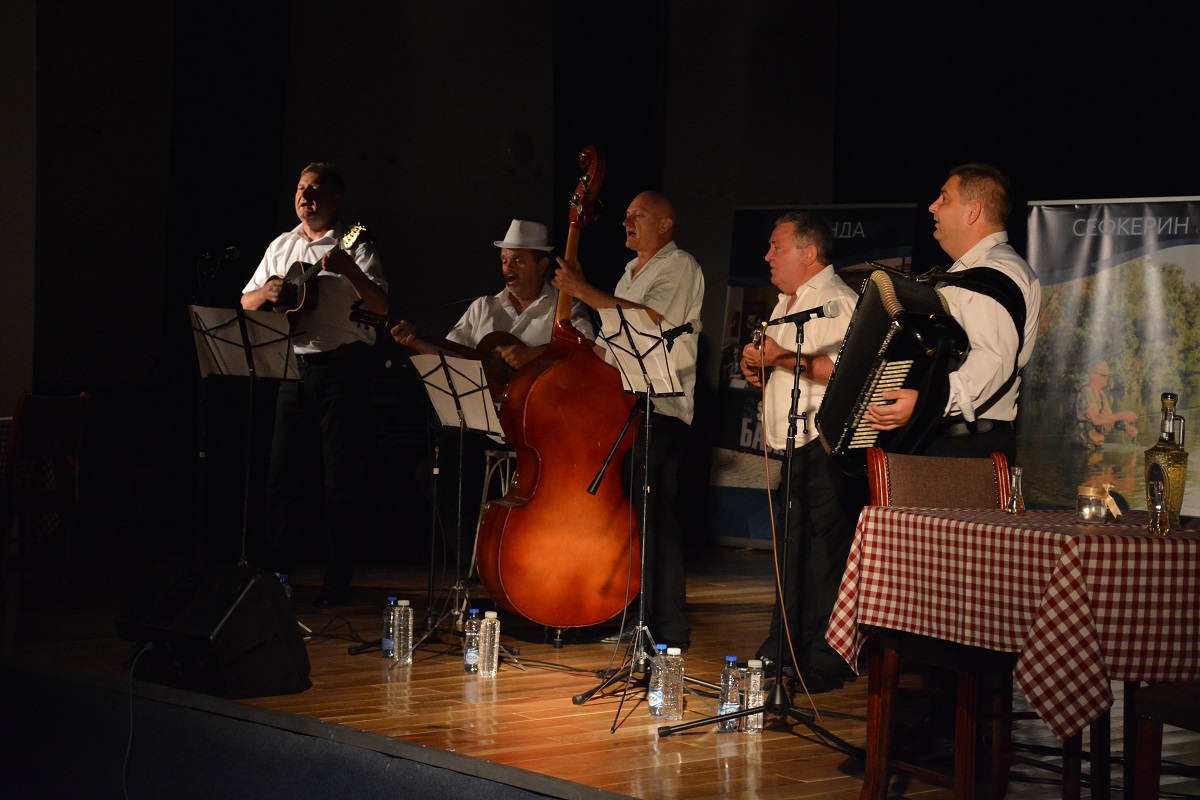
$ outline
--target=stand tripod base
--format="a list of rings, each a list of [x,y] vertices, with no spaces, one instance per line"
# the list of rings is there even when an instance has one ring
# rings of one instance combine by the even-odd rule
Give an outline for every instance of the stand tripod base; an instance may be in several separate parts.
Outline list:
[[[724,721],[739,719],[761,713],[771,715],[782,720],[790,720],[805,726],[836,749],[854,758],[865,761],[866,757],[865,751],[846,742],[817,723],[815,713],[797,708],[793,705],[791,695],[781,679],[775,682],[770,689],[763,706],[745,709],[676,725],[659,727],[657,732],[660,737],[670,736],[674,733]]]
[[[571,701],[577,705],[582,705],[597,694],[624,681],[625,688],[622,698],[622,703],[635,674],[648,675],[650,671],[650,652],[656,649],[648,628],[643,624],[639,624],[629,642],[620,668],[613,670],[604,670],[597,674],[603,680],[589,691],[574,696]],[[642,643],[648,643],[648,650]]]

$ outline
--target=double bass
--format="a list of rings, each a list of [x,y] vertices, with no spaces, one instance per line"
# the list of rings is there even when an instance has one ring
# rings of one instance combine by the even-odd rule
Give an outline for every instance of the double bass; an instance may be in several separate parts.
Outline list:
[[[635,440],[638,424],[629,424],[637,398],[624,392],[619,372],[595,354],[592,343],[570,324],[572,298],[560,290],[550,346],[511,378],[500,406],[500,420],[508,442],[516,451],[516,474],[505,497],[485,505],[476,542],[478,576],[497,606],[542,625],[559,629],[599,624],[617,615],[640,590],[640,568],[637,515],[623,492],[619,466]],[[570,228],[563,260],[576,265],[579,233],[593,220],[596,197],[603,179],[604,163],[591,145],[578,157],[583,174],[570,202]],[[592,492],[589,487],[609,456],[614,467]]]

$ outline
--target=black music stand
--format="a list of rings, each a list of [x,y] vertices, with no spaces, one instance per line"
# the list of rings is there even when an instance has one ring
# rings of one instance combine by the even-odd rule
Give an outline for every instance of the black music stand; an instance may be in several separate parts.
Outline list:
[[[638,619],[623,658],[621,667],[608,673],[596,687],[573,698],[574,704],[581,705],[593,696],[622,681],[624,685],[611,731],[615,732],[623,706],[635,673],[644,674],[649,671],[649,657],[656,647],[645,621],[646,560],[649,483],[649,454],[651,442],[651,397],[679,396],[684,393],[674,378],[676,371],[670,352],[672,342],[678,336],[692,331],[691,323],[665,331],[641,308],[626,310],[618,306],[612,309],[600,309],[601,329],[616,332],[600,337],[616,361],[625,391],[641,397],[644,416],[642,507],[640,513],[640,537],[641,569],[638,599]],[[627,429],[636,417],[639,405],[635,404],[625,426],[617,438],[617,443],[623,440]],[[596,490],[602,472],[589,491]]]
[[[298,379],[289,330],[290,322],[285,315],[266,311],[251,311],[240,308],[212,308],[193,305],[189,308],[201,377],[234,376],[247,378],[246,442],[241,551],[238,566],[247,566],[246,551],[252,451],[253,444],[254,388],[259,379]],[[204,464],[206,439],[205,411],[201,400],[200,439],[199,463]],[[203,501],[204,488],[202,468],[200,493]],[[197,513],[201,526],[203,514]]]
[[[434,608],[434,553],[436,549],[436,533],[431,533],[429,600],[426,621],[427,631],[414,648],[434,633],[446,616],[455,616],[461,621],[469,600],[465,581],[474,567],[474,544],[467,577],[461,574],[461,559],[463,532],[463,488],[462,469],[465,433],[469,429],[495,436],[503,434],[480,361],[448,356],[441,352],[436,354],[419,354],[411,357],[441,424],[445,427],[457,428],[459,435],[459,463],[456,536],[455,583],[452,592],[452,608],[438,617]],[[436,505],[438,472],[435,464],[433,483],[433,495]],[[460,626],[457,622],[451,630]]]
[[[767,712],[783,719],[790,718],[804,725],[848,755],[861,759],[865,759],[865,751],[846,742],[817,723],[815,711],[802,710],[795,707],[785,682],[782,669],[785,641],[790,642],[786,604],[788,576],[788,550],[791,537],[790,520],[790,491],[798,420],[803,420],[807,434],[808,412],[797,413],[800,394],[800,377],[805,370],[801,357],[804,338],[803,323],[797,323],[796,327],[795,355],[796,359],[788,418],[789,422],[780,485],[783,491],[783,544],[779,562],[783,564],[778,590],[780,602],[780,627],[776,651],[776,663],[779,667],[779,672],[763,706],[743,709],[676,725],[658,727],[658,736],[668,736],[675,732]],[[763,322],[763,336],[768,323]]]

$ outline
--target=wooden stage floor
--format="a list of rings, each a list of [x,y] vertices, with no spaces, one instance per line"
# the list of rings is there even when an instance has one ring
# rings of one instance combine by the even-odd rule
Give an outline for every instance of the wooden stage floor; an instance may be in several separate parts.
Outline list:
[[[601,631],[571,631],[561,650],[547,642],[544,629],[501,613],[503,643],[520,649],[516,660],[506,660],[494,680],[465,675],[453,636],[425,643],[410,668],[387,668],[376,649],[353,655],[348,651],[358,642],[377,639],[383,600],[389,593],[409,598],[420,617],[429,607],[429,570],[371,569],[360,574],[356,598],[363,602],[334,614],[313,607],[317,573],[295,575],[294,605],[298,621],[313,631],[307,642],[313,687],[299,694],[241,700],[245,706],[302,717],[461,755],[558,780],[555,797],[728,798],[853,800],[861,790],[862,762],[838,750],[812,726],[771,717],[762,736],[718,732],[713,724],[659,737],[660,721],[647,716],[643,687],[635,683],[626,694],[623,684],[580,705],[573,698],[597,685],[599,671],[620,664],[626,648],[595,643]],[[71,581],[81,602],[32,601],[10,593],[5,607],[3,659],[10,663],[86,673],[99,681],[127,681],[131,646],[118,639],[113,623],[140,576],[133,574],[93,575]],[[687,592],[694,639],[685,659],[688,675],[715,684],[727,653],[746,659],[763,640],[768,625],[774,578],[768,552],[714,548],[708,561],[691,565]],[[813,698],[821,729],[857,748],[865,743],[866,676],[835,692]],[[1056,798],[1061,790],[1048,773],[1028,770],[1013,783],[1008,797]],[[1200,748],[1194,735],[1171,731],[1164,749],[1167,757],[1196,761]],[[916,780],[896,780],[894,796],[942,800],[952,793]],[[716,700],[698,684],[688,702],[686,722],[712,715]],[[1017,738],[1046,745],[1056,742],[1037,721],[1023,723]],[[451,599],[452,579],[439,580],[434,600],[445,607]],[[1121,750],[1120,699],[1113,713],[1113,750]],[[481,588],[472,585],[467,594],[483,609],[492,607]],[[794,700],[798,709],[814,710],[802,694]],[[1195,780],[1178,788],[1200,793]]]

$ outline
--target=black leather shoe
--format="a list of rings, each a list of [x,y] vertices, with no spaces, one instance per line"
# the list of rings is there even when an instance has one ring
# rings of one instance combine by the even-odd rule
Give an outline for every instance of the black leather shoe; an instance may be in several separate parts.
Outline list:
[[[637,630],[636,626],[629,626],[620,631],[605,637],[599,641],[603,644],[613,644],[626,643],[632,640]]]
[[[774,655],[761,654],[754,657],[762,662],[764,673],[768,680],[778,679],[781,675],[785,678],[795,678],[795,671],[789,662],[785,662],[781,670],[779,665],[774,659]]]
[[[828,693],[842,688],[845,679],[838,675],[833,675],[817,670],[810,670],[800,673],[803,680],[803,687],[807,689],[809,694],[814,695]]]
[[[347,606],[351,604],[353,593],[351,587],[338,587],[322,586],[318,592],[315,601],[315,605],[320,608],[334,608]]]

